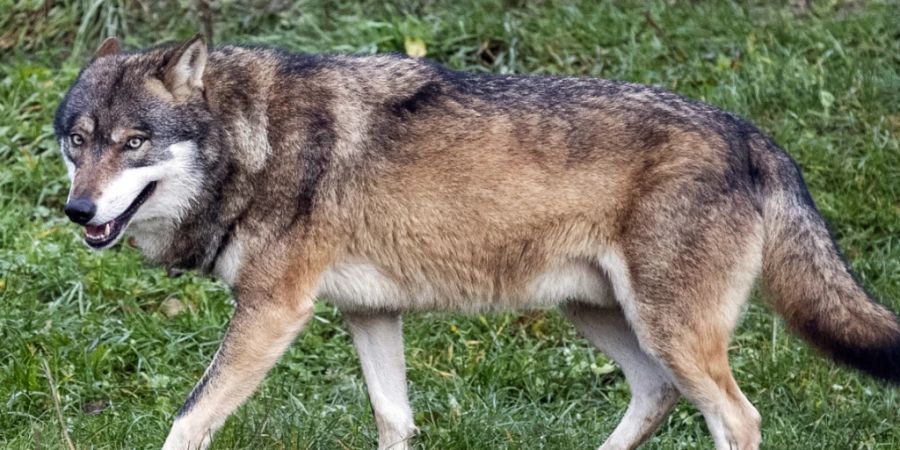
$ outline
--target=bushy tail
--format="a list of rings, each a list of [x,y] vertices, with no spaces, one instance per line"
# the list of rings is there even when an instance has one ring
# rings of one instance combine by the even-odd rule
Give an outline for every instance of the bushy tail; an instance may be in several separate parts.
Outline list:
[[[760,174],[766,237],[764,247],[762,277],[771,304],[784,318],[791,330],[834,359],[873,376],[900,385],[900,323],[892,312],[872,299],[854,279],[842,258],[806,188],[799,170],[787,154],[767,140],[752,146]]]

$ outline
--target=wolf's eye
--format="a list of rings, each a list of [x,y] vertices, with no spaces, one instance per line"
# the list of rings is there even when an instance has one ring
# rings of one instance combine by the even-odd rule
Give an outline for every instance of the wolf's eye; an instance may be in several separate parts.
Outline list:
[[[80,134],[74,133],[70,135],[70,141],[73,146],[80,146],[84,143],[84,139],[83,138]]]
[[[144,138],[138,137],[132,137],[127,140],[125,147],[131,150],[137,149],[142,145],[145,140]]]

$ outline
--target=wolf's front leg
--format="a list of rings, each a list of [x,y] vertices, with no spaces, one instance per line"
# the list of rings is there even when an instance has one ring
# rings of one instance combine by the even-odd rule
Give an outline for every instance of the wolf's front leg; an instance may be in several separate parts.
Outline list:
[[[313,296],[274,298],[270,293],[256,295],[239,295],[237,307],[215,357],[179,412],[163,447],[164,450],[187,450],[204,449],[208,446],[213,434],[239,405],[252,394],[267,372],[291,343],[313,313]]]
[[[358,353],[379,432],[379,450],[406,450],[410,448],[409,441],[416,432],[407,395],[401,315],[392,313],[353,313],[343,312],[344,317],[350,329],[353,341]]]

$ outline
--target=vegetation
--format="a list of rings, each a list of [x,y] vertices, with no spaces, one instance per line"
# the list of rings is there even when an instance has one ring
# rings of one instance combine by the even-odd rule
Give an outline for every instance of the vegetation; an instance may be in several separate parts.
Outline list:
[[[246,7],[233,0],[152,2],[0,0],[0,179],[0,448],[67,448],[67,438],[76,448],[159,448],[177,409],[212,357],[232,308],[225,287],[192,275],[170,280],[161,269],[145,267],[136,251],[125,247],[100,254],[86,250],[78,231],[61,213],[68,186],[51,127],[54,106],[102,37],[115,33],[134,49],[206,31],[217,42],[252,42],[310,52],[419,52],[457,69],[491,72],[591,75],[660,85],[745,116],[775,137],[802,164],[812,193],[859,278],[886,304],[900,311],[900,8],[895,1],[828,0],[812,6],[774,6],[767,2],[624,2],[489,0],[375,2],[253,1]],[[620,370],[576,335],[556,312],[476,316],[428,315],[408,316],[405,329],[412,402],[421,431],[417,449],[585,449],[597,447],[616,425],[630,397]],[[781,323],[755,295],[735,336],[730,356],[740,384],[762,414],[764,449],[900,449],[900,392],[826,362],[785,331]],[[248,404],[226,423],[213,448],[374,449],[376,433],[357,360],[338,312],[323,301],[316,317]],[[645,449],[709,448],[712,444],[697,409],[682,401]]]

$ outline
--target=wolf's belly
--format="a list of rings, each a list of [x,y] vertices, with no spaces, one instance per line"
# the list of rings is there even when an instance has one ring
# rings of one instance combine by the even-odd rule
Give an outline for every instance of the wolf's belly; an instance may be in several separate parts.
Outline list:
[[[583,261],[569,261],[549,267],[526,281],[515,285],[499,280],[489,283],[476,283],[437,278],[426,279],[416,274],[409,274],[401,281],[372,263],[366,261],[338,263],[323,273],[319,286],[318,295],[343,310],[437,311],[464,312],[498,311],[516,309],[548,308],[572,301],[578,301],[612,307],[615,303],[607,276],[595,266]]]

